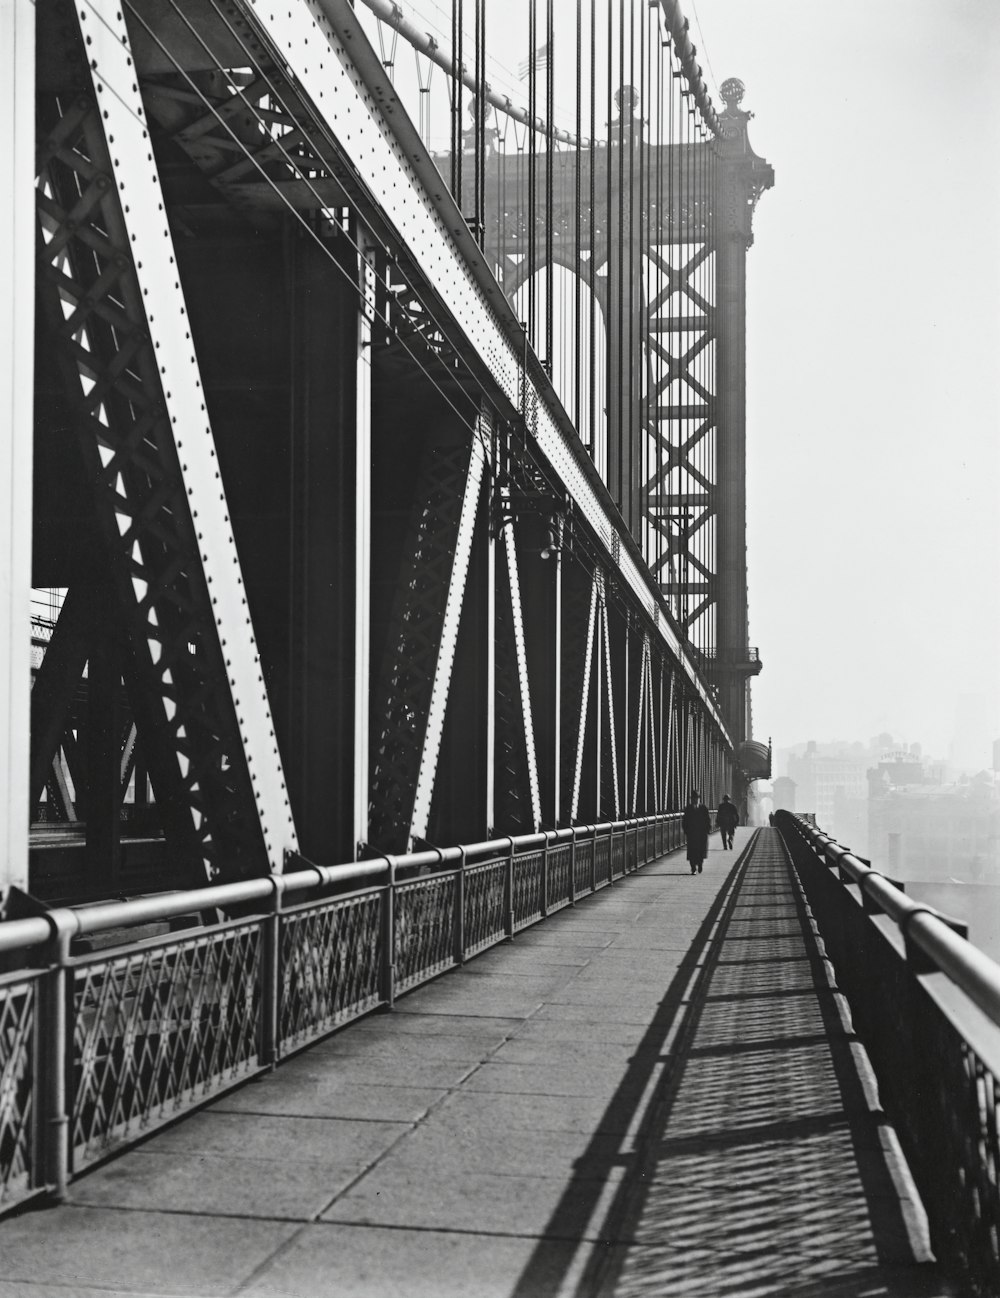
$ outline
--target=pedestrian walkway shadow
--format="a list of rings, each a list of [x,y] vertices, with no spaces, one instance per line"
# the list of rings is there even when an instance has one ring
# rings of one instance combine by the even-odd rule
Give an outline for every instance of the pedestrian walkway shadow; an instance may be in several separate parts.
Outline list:
[[[668,1029],[682,1012],[676,1055],[640,1124],[633,1154],[618,1153],[627,1173],[598,1233],[605,1245],[593,1251],[574,1290],[576,1298],[722,1298],[727,1295],[743,1298],[930,1298],[955,1292],[941,1285],[921,1234],[921,1216],[900,1199],[900,1174],[886,1154],[887,1124],[862,1081],[852,1051],[857,1047],[841,1015],[797,885],[777,835],[758,835],[742,854],[669,990],[611,1105],[638,1103]],[[550,1241],[586,1217],[597,1196],[595,1159],[580,1165],[545,1233]],[[519,1280],[517,1298],[552,1292],[551,1260],[539,1248]],[[689,1006],[679,999],[699,961],[703,965]]]

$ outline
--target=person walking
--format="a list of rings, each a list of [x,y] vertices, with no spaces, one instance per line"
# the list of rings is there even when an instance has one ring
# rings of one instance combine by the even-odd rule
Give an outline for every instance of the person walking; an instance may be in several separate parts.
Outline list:
[[[708,840],[711,829],[711,818],[708,808],[702,805],[699,791],[692,791],[690,799],[683,812],[682,825],[687,845],[687,858],[690,864],[692,874],[701,872],[708,850]]]
[[[727,793],[718,807],[716,820],[717,826],[720,829],[724,848],[732,849],[734,841],[734,832],[739,822],[739,812]]]

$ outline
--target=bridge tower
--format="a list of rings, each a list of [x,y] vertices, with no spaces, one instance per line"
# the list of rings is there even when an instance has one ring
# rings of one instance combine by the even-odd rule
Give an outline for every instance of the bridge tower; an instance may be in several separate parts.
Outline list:
[[[774,182],[773,168],[750,148],[747,127],[752,114],[740,108],[744,84],[734,77],[724,82],[718,136],[664,145],[648,144],[635,90],[625,85],[615,95],[620,117],[611,123],[607,145],[553,154],[548,166],[533,168],[535,229],[523,205],[525,160],[494,153],[486,163],[485,246],[511,302],[537,272],[560,266],[581,277],[597,301],[606,332],[605,453],[598,452],[594,430],[590,445],[618,509],[654,573],[678,622],[686,630],[719,699],[724,719],[738,745],[751,739],[749,680],[761,670],[759,655],[749,644],[746,551],[746,260],[756,202]],[[667,285],[657,292],[650,269],[655,263]],[[472,178],[465,182],[464,206],[472,208]],[[592,208],[582,220],[578,208],[589,198]],[[471,151],[475,127],[466,136]]]

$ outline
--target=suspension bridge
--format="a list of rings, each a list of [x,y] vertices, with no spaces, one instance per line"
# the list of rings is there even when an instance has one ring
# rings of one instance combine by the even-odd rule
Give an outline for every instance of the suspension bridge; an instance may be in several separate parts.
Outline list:
[[[714,105],[676,0],[557,12],[553,0],[529,0],[513,14],[470,0],[423,17],[387,0],[12,0],[0,7],[10,183],[3,209],[4,488],[8,530],[0,602],[4,703],[0,960],[0,1294],[965,1294],[1000,1294],[1000,974],[960,930],[800,817],[740,831],[695,878],[684,859],[681,811],[694,788],[711,808],[770,775],[770,746],[754,736],[750,684],[763,665],[749,634],[746,559],[746,266],[756,205],[775,175],[750,144],[742,83],[731,77]]]

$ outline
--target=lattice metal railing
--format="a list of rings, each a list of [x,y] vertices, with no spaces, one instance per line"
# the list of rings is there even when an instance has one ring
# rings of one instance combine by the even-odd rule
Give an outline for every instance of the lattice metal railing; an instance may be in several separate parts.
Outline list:
[[[401,992],[453,966],[457,961],[454,941],[456,886],[454,873],[434,876],[398,886],[395,899],[395,923],[394,962],[396,991]]]
[[[899,887],[801,818],[782,811],[774,816],[795,866],[841,990],[849,1001],[854,1027],[869,1056],[877,1078],[881,1103],[896,1130],[928,1215],[937,1260],[963,1275],[962,1293],[979,1296],[1000,1292],[1000,968],[959,934],[962,926],[907,898]],[[885,924],[886,916],[900,926],[898,932]]]
[[[46,917],[0,923],[0,959],[43,967],[0,976],[0,1211],[42,1191],[62,1196],[71,1175],[277,1062],[291,1052],[439,974],[608,882],[612,860],[617,874],[651,860],[658,843],[679,840],[678,814],[585,827],[340,866],[292,870],[281,876],[123,902],[49,912]],[[230,915],[226,921],[120,945],[99,954],[75,950],[74,942],[95,935],[199,913]]]
[[[543,859],[541,853],[532,853],[527,855],[515,856],[513,864],[513,912],[515,928],[520,928],[541,918],[544,913],[543,890]]]
[[[572,875],[572,848],[569,844],[551,849],[548,856],[547,873],[547,908],[549,912],[573,903],[573,895],[571,891]]]
[[[0,978],[0,1208],[16,1203],[26,1196],[38,1179],[36,1130],[35,1073],[38,1016],[37,1007],[40,975],[36,973]]]
[[[194,937],[143,946],[135,952],[111,959],[88,958],[71,962],[70,976],[73,1011],[73,1105],[71,1117],[72,1168],[77,1171],[124,1143],[128,1143],[258,1070],[261,1021],[261,920],[201,931]]]
[[[507,933],[507,916],[506,889],[507,867],[506,861],[500,860],[468,869],[465,875],[465,900],[464,908],[465,922],[464,943],[466,956],[471,956],[502,939]]]
[[[384,899],[381,892],[372,892],[331,903],[305,905],[282,916],[278,1016],[278,1048],[281,1053],[298,1048],[380,1004],[381,962]]]

